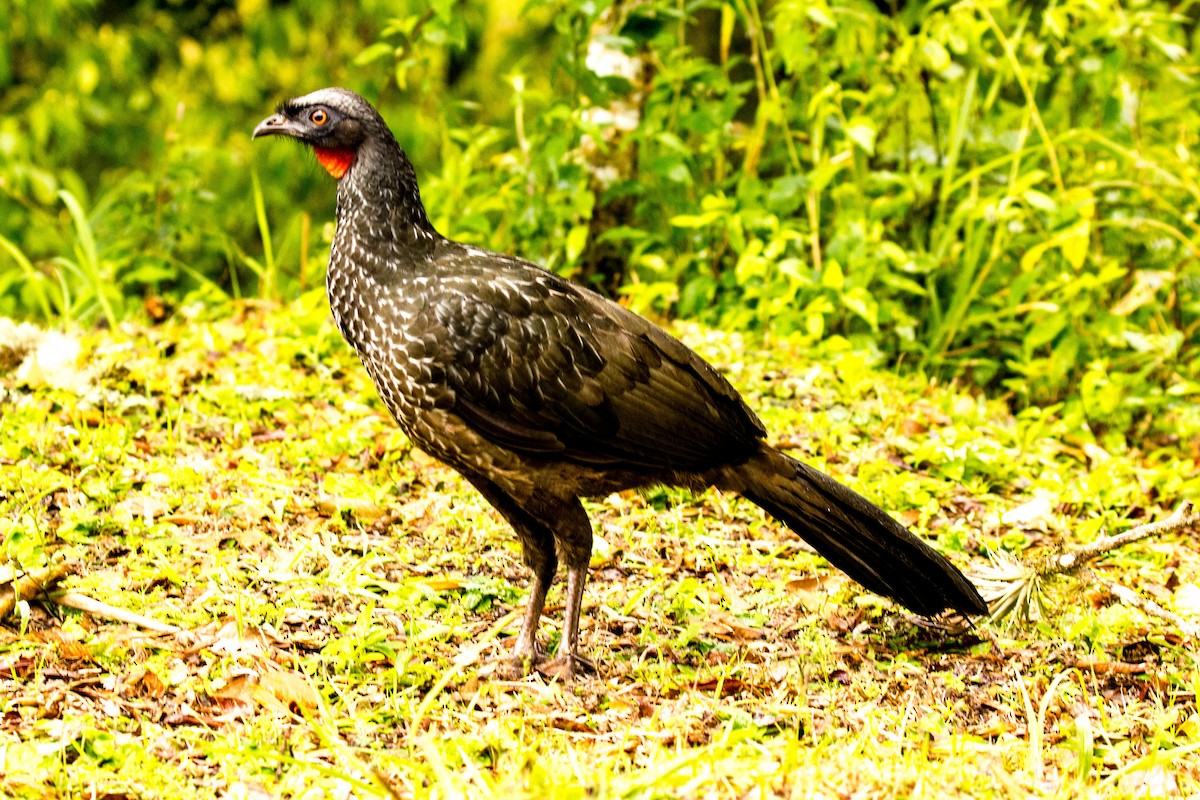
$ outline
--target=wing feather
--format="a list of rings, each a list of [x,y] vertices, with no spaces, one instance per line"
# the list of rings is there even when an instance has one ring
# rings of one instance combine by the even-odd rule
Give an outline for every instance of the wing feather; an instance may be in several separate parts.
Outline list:
[[[658,469],[702,469],[739,460],[753,452],[764,433],[762,424],[723,377],[677,340],[630,311],[526,262],[466,248],[441,258],[454,268],[432,310],[440,336],[430,348],[452,394],[450,409],[486,438],[503,447],[532,455],[555,457],[582,463]],[[504,258],[505,270],[497,274],[496,259]]]

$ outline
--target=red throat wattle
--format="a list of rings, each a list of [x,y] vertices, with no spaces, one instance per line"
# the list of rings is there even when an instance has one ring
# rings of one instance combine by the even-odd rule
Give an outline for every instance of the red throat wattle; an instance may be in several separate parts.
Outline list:
[[[316,157],[324,169],[335,178],[340,179],[350,167],[356,154],[351,150],[313,147]]]

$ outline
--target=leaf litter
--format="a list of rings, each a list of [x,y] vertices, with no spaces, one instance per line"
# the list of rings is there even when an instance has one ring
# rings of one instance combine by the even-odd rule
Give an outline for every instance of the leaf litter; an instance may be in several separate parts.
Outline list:
[[[515,632],[527,579],[514,539],[502,521],[452,471],[412,449],[384,413],[352,355],[338,344],[317,304],[300,302],[281,310],[254,304],[74,338],[76,360],[59,360],[70,381],[23,369],[40,335],[24,328],[0,371],[0,531],[6,548],[0,583],[14,597],[0,643],[0,791],[13,796],[350,797],[564,796],[787,797],[967,793],[1183,795],[1199,791],[1196,642],[1166,621],[1114,596],[1109,584],[1132,587],[1182,618],[1197,622],[1197,559],[1188,529],[1123,548],[1088,567],[1105,581],[1053,580],[1042,587],[1043,619],[950,634],[924,625],[846,580],[785,530],[733,496],[666,489],[616,495],[588,503],[598,534],[581,641],[598,672],[571,685],[495,680],[491,669]],[[740,338],[681,324],[676,332],[727,373],[764,417],[777,443],[876,499],[966,567],[983,568],[988,551],[1027,562],[1166,515],[1179,502],[1200,496],[1199,433],[1176,419],[1175,446],[1096,453],[1065,420],[1014,417],[1003,405],[876,370],[861,353],[780,340],[748,351]],[[66,591],[98,603],[88,612],[54,602]]]

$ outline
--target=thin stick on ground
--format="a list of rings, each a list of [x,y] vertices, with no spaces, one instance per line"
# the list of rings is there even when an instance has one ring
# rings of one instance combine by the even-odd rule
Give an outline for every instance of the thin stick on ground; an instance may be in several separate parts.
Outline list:
[[[136,626],[156,633],[169,634],[179,633],[182,629],[127,610],[112,606],[77,592],[69,591],[56,591],[49,594],[49,598],[60,605],[76,609],[98,617],[110,619]]]
[[[58,605],[82,611],[96,617],[127,623],[156,633],[177,634],[181,629],[172,625],[161,623],[151,618],[104,603],[86,595],[70,590],[52,589],[58,582],[74,572],[76,566],[66,561],[20,575],[0,586],[0,621],[12,614],[20,602],[31,600],[39,596],[44,596]]]
[[[1068,574],[1079,569],[1104,554],[1123,545],[1171,532],[1183,528],[1200,524],[1200,514],[1187,514],[1191,504],[1186,501],[1166,519],[1157,522],[1144,524],[1117,535],[1102,537],[1091,543],[1047,559],[1038,569],[1040,573],[1047,576],[1061,574]]]
[[[1187,637],[1194,638],[1200,633],[1200,629],[1193,623],[1162,607],[1150,599],[1143,596],[1132,590],[1113,581],[1099,578],[1098,583],[1103,586],[1111,593],[1121,601],[1137,608],[1148,615],[1164,620],[1177,628]]]

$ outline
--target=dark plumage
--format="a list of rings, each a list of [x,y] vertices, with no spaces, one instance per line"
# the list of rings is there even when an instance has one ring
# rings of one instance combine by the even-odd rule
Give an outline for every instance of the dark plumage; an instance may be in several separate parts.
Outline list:
[[[974,587],[950,562],[861,496],[765,443],[763,425],[724,378],[681,343],[629,310],[525,261],[451,241],[434,230],[421,203],[414,169],[380,116],[362,97],[343,89],[326,89],[288,101],[255,129],[254,136],[285,135],[311,145],[323,166],[338,179],[337,226],[327,279],[329,301],[338,328],[360,356],[387,407],[415,444],[460,471],[514,527],[533,575],[528,605],[513,654],[523,668],[541,661],[535,632],[559,562],[567,567],[566,611],[559,654],[541,670],[569,677],[576,667],[580,608],[592,543],[591,525],[578,498],[660,483],[737,491],[778,518],[861,584],[924,615],[953,609],[965,614],[984,614],[987,607]]]

